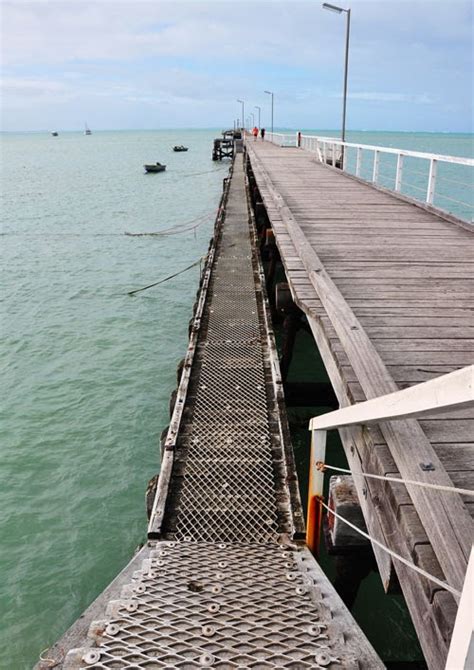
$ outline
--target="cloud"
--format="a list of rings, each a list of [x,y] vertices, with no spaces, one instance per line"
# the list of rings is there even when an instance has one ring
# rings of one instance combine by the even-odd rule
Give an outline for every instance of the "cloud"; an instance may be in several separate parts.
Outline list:
[[[154,108],[180,106],[179,112],[192,123],[198,122],[194,106],[203,111],[202,124],[231,123],[239,97],[265,106],[264,88],[276,91],[278,123],[289,125],[307,124],[315,118],[319,127],[333,127],[339,117],[340,93],[335,93],[342,85],[345,18],[323,11],[319,3],[294,1],[246,2],[231,0],[182,2],[105,0],[31,1],[4,2],[2,29],[2,54],[5,76],[3,110],[6,124],[28,97],[47,112],[71,100],[88,109],[88,119],[106,104],[125,110],[120,118],[134,122],[133,106],[142,106],[140,119],[146,118],[145,107],[152,124]],[[457,0],[447,3],[425,0],[402,1],[388,0],[351,0],[352,13],[348,123],[367,127],[383,107],[385,120],[402,124],[409,123],[411,109],[422,105],[438,124],[439,114],[447,114],[442,127],[469,119],[472,63],[471,10],[468,2]],[[449,119],[447,108],[454,102],[461,111],[459,119]],[[176,115],[169,111],[168,123],[173,125]],[[208,121],[204,121],[206,102]]]

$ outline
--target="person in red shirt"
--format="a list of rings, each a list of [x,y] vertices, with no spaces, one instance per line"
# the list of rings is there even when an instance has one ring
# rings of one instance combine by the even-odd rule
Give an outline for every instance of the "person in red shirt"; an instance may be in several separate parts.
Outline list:
[[[256,141],[258,137],[258,128],[255,126],[252,131],[252,133],[254,137],[254,141]]]

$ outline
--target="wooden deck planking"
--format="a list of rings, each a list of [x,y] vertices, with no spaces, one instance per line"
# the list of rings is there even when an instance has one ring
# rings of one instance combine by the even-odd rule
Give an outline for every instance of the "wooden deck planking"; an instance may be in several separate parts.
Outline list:
[[[308,315],[319,347],[337,394],[342,403],[365,400],[365,394],[300,257],[280,210],[282,204],[287,206],[333,281],[368,334],[396,384],[401,387],[417,383],[471,363],[474,356],[472,297],[474,255],[467,243],[473,239],[469,231],[417,207],[351,179],[332,169],[315,163],[311,156],[300,150],[283,150],[266,143],[249,150],[252,167],[272,225],[290,286],[297,303]],[[384,495],[390,490],[393,516],[363,506],[370,532],[384,541],[404,552],[428,570],[436,570],[444,577],[424,527],[404,486],[383,484]],[[441,420],[422,420],[419,425],[453,482],[473,484],[472,440],[474,420],[447,415]],[[447,619],[439,620],[439,601],[448,602],[451,596],[445,593],[436,599],[430,584],[422,584],[426,599],[417,600],[420,594],[413,585],[416,579],[397,565],[397,571],[425,652],[430,657],[429,647],[437,637],[447,638],[456,607],[446,607]],[[380,473],[399,472],[382,434],[375,431],[355,440],[349,428],[341,433],[351,464],[350,444],[356,442],[359,453],[358,465]],[[425,607],[439,631],[429,633],[421,614],[420,607]],[[368,486],[375,501],[381,488],[372,481]],[[404,528],[404,537],[393,531],[397,524]],[[387,578],[386,561],[381,572],[383,579]],[[403,231],[398,229],[398,221],[403,221]],[[466,510],[472,514],[474,506],[470,505]],[[436,668],[441,662],[431,658]],[[465,448],[456,450],[461,443]]]

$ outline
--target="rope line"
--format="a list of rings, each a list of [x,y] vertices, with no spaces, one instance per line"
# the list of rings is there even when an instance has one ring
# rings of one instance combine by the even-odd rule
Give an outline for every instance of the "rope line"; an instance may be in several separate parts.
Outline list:
[[[181,274],[200,264],[203,258],[202,256],[201,258],[185,268],[159,281],[138,289],[133,290],[128,292],[128,295],[132,295],[141,291],[146,290],[150,288],[166,282],[171,279],[176,277]]]
[[[55,659],[44,656],[51,648],[47,648],[42,651],[39,656],[39,660],[43,663],[48,663],[48,668],[52,668],[56,667],[59,663],[63,661],[65,656],[65,651],[61,646],[59,649],[60,655],[60,659]]]
[[[207,171],[190,173],[185,174],[180,177],[180,179],[183,179],[194,176],[198,176],[208,174],[215,173],[219,173],[224,171],[228,171],[228,167],[227,165],[224,167],[215,169]]]
[[[472,182],[471,184],[458,180],[447,177],[438,174],[436,178],[438,180],[442,180],[447,181],[454,184],[469,188],[472,188]]]
[[[436,193],[436,197],[448,200],[457,204],[463,205],[465,207],[469,207],[470,209],[474,209],[474,205],[470,204],[471,203],[464,202],[454,198],[438,193]]]
[[[205,223],[209,222],[209,218],[215,213],[211,211],[207,213],[189,221],[183,224],[160,231],[139,233],[124,232],[126,236],[138,237],[145,236],[169,236],[193,231]],[[188,225],[196,222],[194,225]]]
[[[317,462],[316,465],[317,469],[321,471],[328,469],[354,475],[389,481],[397,483],[417,485],[423,487],[448,492],[452,492],[474,497],[474,490],[458,488],[453,486],[450,486],[434,484],[413,480],[398,478],[387,475],[383,476],[370,473],[360,472],[350,470],[325,464],[322,462]]]
[[[390,555],[405,565],[436,584],[442,588],[450,592],[458,598],[460,598],[461,594],[458,590],[451,586],[447,583],[437,578],[414,564],[390,549],[366,533],[343,517],[333,510],[320,499],[320,504],[329,512],[377,546],[384,550]]]

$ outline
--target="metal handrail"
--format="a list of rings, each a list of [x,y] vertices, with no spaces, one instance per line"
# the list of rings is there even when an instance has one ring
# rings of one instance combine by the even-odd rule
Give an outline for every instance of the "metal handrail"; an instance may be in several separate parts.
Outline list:
[[[322,522],[321,506],[338,515],[323,502],[324,467],[326,446],[327,430],[384,421],[418,417],[474,405],[474,364],[463,368],[402,390],[356,404],[347,406],[311,419],[309,428],[312,432],[308,498],[307,530],[306,541],[312,552],[317,553]],[[449,658],[459,657],[459,648],[465,656],[471,640],[472,624],[471,598],[474,580],[474,555],[472,550],[449,649]],[[368,535],[361,533],[407,565],[408,562]],[[455,599],[459,600],[459,593],[445,583],[445,588],[458,594]],[[446,668],[466,666],[451,665],[447,663]],[[400,483],[409,484],[406,480],[400,479]],[[434,576],[425,574],[435,582]],[[346,524],[348,519],[339,516]],[[419,572],[418,566],[411,566]],[[440,486],[441,491],[448,487]],[[453,487],[452,492],[459,490]]]
[[[401,154],[405,156],[452,163],[470,166],[474,166],[474,158],[445,155],[401,149],[375,145],[370,145],[348,142],[344,142],[334,137],[314,136],[301,134],[302,147],[304,139],[313,139],[333,144],[340,146],[386,153],[398,155]]]
[[[265,132],[265,139],[279,146],[296,146],[294,133],[277,133]]]
[[[270,133],[266,135],[266,139],[280,146],[294,146],[316,154],[319,162],[336,167],[347,173],[352,174],[366,182],[387,188],[386,180],[393,180],[393,188],[387,189],[397,192],[403,192],[418,201],[432,206],[435,198],[455,203],[454,213],[445,206],[436,205],[439,210],[453,213],[465,220],[469,220],[474,212],[474,201],[453,198],[451,193],[447,194],[436,190],[439,183],[448,181],[456,186],[463,192],[469,188],[468,180],[464,179],[456,179],[438,173],[440,164],[456,166],[461,169],[474,167],[474,158],[445,155],[351,142],[344,142],[338,138],[297,133],[292,134]],[[425,174],[418,169],[417,173],[418,183],[411,183],[406,177],[413,174],[413,170],[403,166],[407,159],[415,159],[429,162]],[[390,175],[379,169],[382,156],[396,156],[396,167],[388,166],[394,173]],[[349,153],[355,151],[355,169],[349,169]],[[424,193],[425,197],[412,195],[411,189]]]
[[[474,405],[474,364],[466,367],[405,389],[336,410],[311,419],[309,428],[312,432],[309,474],[307,543],[311,550],[316,552],[319,544],[321,518],[318,511],[319,503],[323,496],[324,472],[318,465],[325,463],[327,430],[384,421],[419,417],[445,411],[450,408],[460,408]]]

